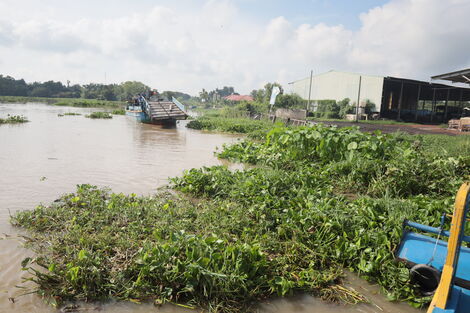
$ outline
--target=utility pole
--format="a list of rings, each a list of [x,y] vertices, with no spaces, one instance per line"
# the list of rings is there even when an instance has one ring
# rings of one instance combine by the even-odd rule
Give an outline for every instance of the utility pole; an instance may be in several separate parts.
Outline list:
[[[356,122],[360,121],[359,120],[359,108],[361,87],[362,76],[360,74],[359,79],[358,96],[357,100],[356,109]]]
[[[310,80],[309,89],[309,93],[307,106],[306,110],[308,111],[310,107],[311,95],[312,82],[313,74],[313,70],[311,70]]]

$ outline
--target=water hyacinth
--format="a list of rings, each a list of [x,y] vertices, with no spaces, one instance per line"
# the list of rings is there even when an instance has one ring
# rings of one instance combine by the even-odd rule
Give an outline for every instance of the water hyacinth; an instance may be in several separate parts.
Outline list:
[[[85,117],[93,119],[111,119],[112,117],[112,115],[110,113],[106,112],[93,112],[85,116]]]
[[[0,118],[0,124],[12,124],[25,123],[30,121],[24,116],[20,115],[12,115],[8,114],[6,118]]]
[[[417,306],[425,305],[430,299],[417,296],[408,281],[408,270],[394,259],[393,252],[400,240],[404,218],[431,225],[438,225],[440,214],[451,211],[455,189],[470,172],[469,164],[464,158],[432,153],[411,141],[393,135],[365,134],[354,128],[341,129],[317,126],[292,129],[278,127],[268,134],[263,142],[244,141],[224,148],[219,157],[256,164],[253,168],[232,171],[222,166],[192,169],[171,181],[171,187],[181,193],[161,191],[153,196],[120,195],[89,185],[79,185],[75,193],[65,195],[49,206],[38,206],[35,210],[19,212],[12,219],[12,223],[30,230],[30,245],[37,253],[37,258],[24,260],[23,267],[29,271],[37,285],[37,292],[56,301],[116,299],[138,301],[173,302],[206,309],[213,312],[243,312],[256,310],[256,303],[270,297],[291,295],[297,292],[307,292],[331,301],[354,303],[363,300],[356,292],[343,286],[343,270],[347,268],[382,286],[391,300],[405,300]]]

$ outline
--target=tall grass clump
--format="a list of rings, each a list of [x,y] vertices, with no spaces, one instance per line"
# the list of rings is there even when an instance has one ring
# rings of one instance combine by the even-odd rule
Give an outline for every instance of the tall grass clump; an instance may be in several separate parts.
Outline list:
[[[256,303],[270,297],[291,295],[300,292],[306,292],[330,301],[353,303],[366,300],[343,284],[343,269],[348,269],[381,286],[389,299],[407,301],[416,306],[423,306],[431,300],[417,295],[408,279],[408,268],[395,261],[393,252],[399,243],[404,218],[437,227],[442,213],[451,213],[454,194],[458,186],[470,175],[470,164],[464,155],[432,152],[415,140],[396,135],[362,133],[356,128],[337,128],[318,125],[311,127],[286,128],[277,127],[268,132],[263,140],[247,140],[224,147],[219,156],[226,159],[257,165],[248,169],[232,171],[222,165],[188,170],[180,177],[171,179],[171,187],[180,193],[161,191],[153,196],[140,197],[113,193],[90,185],[79,185],[74,193],[65,195],[48,206],[40,205],[35,210],[16,213],[11,222],[30,231],[28,243],[37,253],[37,257],[25,259],[22,265],[37,285],[36,292],[56,301],[121,299],[136,301],[173,302],[206,309],[212,312],[243,312],[256,311]]]

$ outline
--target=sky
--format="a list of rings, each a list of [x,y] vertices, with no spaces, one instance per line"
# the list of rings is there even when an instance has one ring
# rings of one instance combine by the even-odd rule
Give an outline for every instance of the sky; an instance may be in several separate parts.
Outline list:
[[[159,90],[177,90],[196,95],[203,88],[210,90],[232,85],[239,93],[248,93],[254,89],[262,88],[265,83],[276,81],[287,87],[288,83],[308,76],[311,69],[316,74],[332,70],[427,80],[433,75],[470,67],[470,29],[467,20],[470,15],[470,0],[290,0],[160,0],[83,0],[79,1],[47,0],[0,0],[0,74],[23,78],[28,82],[52,80],[75,83],[118,83],[129,80],[137,80]]]

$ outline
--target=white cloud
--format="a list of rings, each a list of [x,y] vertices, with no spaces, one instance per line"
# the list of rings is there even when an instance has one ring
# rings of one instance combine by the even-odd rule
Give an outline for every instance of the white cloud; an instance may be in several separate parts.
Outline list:
[[[470,58],[468,52],[470,48],[470,43],[467,39],[470,35],[470,29],[466,22],[466,18],[470,12],[470,2],[458,0],[443,1],[437,0],[396,0],[381,7],[375,8],[361,15],[362,27],[355,37],[355,45],[349,61],[352,64],[357,64],[365,70],[372,70],[402,76],[417,76],[425,79],[431,75],[469,65]]]
[[[71,80],[75,82],[104,82],[104,72],[108,83],[127,80],[140,80],[156,88],[186,91],[195,94],[202,88],[210,89],[231,84],[244,93],[260,87],[266,82],[277,80],[284,84],[292,80],[307,76],[312,67],[317,72],[332,69],[427,79],[430,75],[469,66],[470,30],[465,19],[470,13],[470,3],[465,0],[393,0],[383,6],[374,8],[360,15],[361,27],[357,30],[350,30],[342,25],[310,24],[295,25],[285,17],[275,17],[266,23],[254,21],[243,14],[231,0],[209,0],[200,8],[176,9],[169,4],[156,6],[149,10],[100,19],[94,16],[63,20],[51,18],[61,12],[61,8],[44,8],[45,17],[41,18],[36,10],[31,10],[30,18],[24,18],[29,11],[22,11],[20,15],[8,8],[15,2],[0,7],[4,12],[0,18],[0,49],[2,73],[31,80]]]

